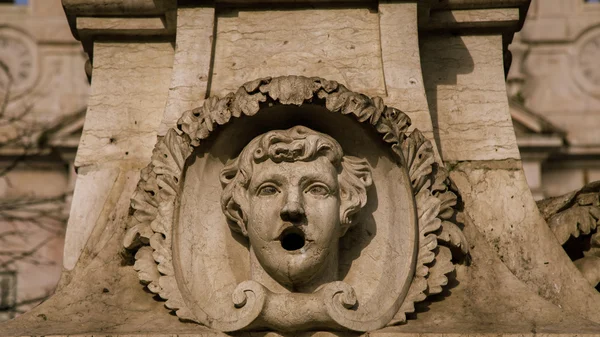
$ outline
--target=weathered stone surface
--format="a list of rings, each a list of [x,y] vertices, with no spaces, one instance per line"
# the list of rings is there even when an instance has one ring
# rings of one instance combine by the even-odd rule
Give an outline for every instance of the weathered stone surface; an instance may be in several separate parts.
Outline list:
[[[162,122],[159,128],[159,135],[164,136],[169,129],[176,126],[176,123],[182,112],[199,106],[207,94],[210,75],[211,59],[213,44],[213,28],[215,24],[215,8],[200,8],[178,8],[177,13],[177,29],[176,44],[170,88]]]
[[[210,95],[221,95],[237,90],[240,84],[260,77],[287,75],[293,74],[297,75],[322,77],[342,83],[352,90],[369,95],[385,95],[385,86],[382,72],[379,33],[378,14],[366,9],[358,9],[304,10],[279,10],[275,16],[272,11],[256,11],[232,10],[221,13],[217,19],[217,33]],[[272,27],[279,27],[275,31]]]
[[[443,35],[425,37],[421,42],[422,69],[434,128],[434,137],[437,141],[443,161],[518,159],[519,155],[514,132],[508,109],[503,71],[502,36],[459,36]]]
[[[167,95],[168,81],[171,74],[173,51],[171,45],[167,43],[142,44],[136,43],[97,43],[95,49],[94,80],[81,141],[75,163],[82,177],[76,184],[73,206],[65,243],[65,269],[73,270],[94,230],[101,232],[118,200],[131,191],[123,192],[123,185],[131,174],[135,175],[150,158],[152,147],[157,135],[156,131],[161,119]],[[126,208],[128,203],[126,197],[123,201]]]
[[[421,70],[420,54],[414,52],[420,48],[417,27],[417,3],[380,3],[378,7],[380,17],[379,22],[382,66],[385,82],[385,99],[387,103],[410,115],[414,127],[418,129],[429,139],[433,139],[433,127],[424,88],[423,76]],[[434,150],[439,157],[438,149],[436,144]]]
[[[277,10],[247,2],[217,7],[215,17],[211,8],[180,8],[182,33],[174,52],[171,44],[153,40],[165,32],[145,32],[154,38],[117,43],[97,41],[94,46],[94,89],[78,162],[84,178],[80,198],[98,188],[98,204],[85,223],[73,223],[78,259],[73,270],[64,274],[61,291],[43,305],[5,327],[10,334],[155,334],[166,333],[219,335],[219,330],[244,335],[287,335],[323,329],[336,332],[309,332],[316,335],[351,335],[347,330],[367,331],[369,335],[456,334],[527,334],[592,333],[598,331],[598,295],[567,257],[538,212],[522,174],[503,81],[503,39],[514,27],[519,0],[501,5],[509,9],[478,11],[492,6],[486,1],[450,1],[422,13],[416,3],[381,3],[377,10],[348,2],[338,6],[278,4]],[[353,190],[340,187],[341,175],[352,170],[361,210],[358,226],[343,232],[344,215],[331,211],[341,207]],[[298,262],[283,247],[289,233],[319,247]],[[441,12],[463,10],[461,21],[452,25],[446,12],[443,27],[418,28],[417,20],[428,20]],[[429,138],[409,129],[409,115],[387,106],[396,101],[432,131]],[[175,127],[156,139],[158,127],[173,125],[177,105],[195,107],[183,113]],[[327,144],[316,158],[293,161],[314,144]],[[298,130],[316,137],[314,142],[284,139]],[[313,171],[320,171],[308,181],[322,184],[290,193]],[[303,227],[292,222],[303,214],[320,227]],[[358,157],[362,165],[340,167],[330,163]],[[270,174],[267,187],[251,185],[263,174]],[[246,159],[259,170],[243,173],[240,166]],[[261,134],[267,145],[260,147],[247,144]],[[211,61],[207,61],[207,37],[212,34]],[[99,189],[99,176],[115,182]],[[157,15],[139,0],[140,12]],[[115,10],[111,1],[96,16]],[[314,192],[328,202],[311,203]],[[205,81],[194,76],[210,73]],[[232,198],[222,192],[232,187]],[[338,178],[338,187],[327,185]],[[267,159],[262,151],[274,151]],[[455,27],[458,35],[446,34]],[[215,22],[209,35],[210,18]]]
[[[101,163],[127,161],[135,162],[149,159],[152,148],[152,143],[156,136],[156,127],[160,122],[166,98],[166,89],[170,77],[174,51],[169,43],[140,44],[136,43],[96,43],[95,53],[94,71],[98,70],[97,81],[92,84],[90,99],[80,146],[78,152],[75,165],[78,167],[91,166]]]
[[[114,168],[97,171],[92,171],[85,169],[80,169],[74,193],[77,197],[77,201],[78,207],[73,207],[70,214],[69,221],[78,225],[68,226],[66,235],[72,239],[66,241],[64,248],[63,267],[68,270],[72,270],[75,266],[95,226],[102,211],[119,172],[118,168]],[[110,203],[108,207],[114,207]]]
[[[526,184],[519,161],[458,163],[449,174],[461,193],[465,207],[465,213],[471,217],[474,224],[505,265],[533,291],[561,308],[577,312],[582,317],[594,321],[600,320],[595,311],[590,309],[599,305],[600,295],[588,284],[568,258],[541,216]]]

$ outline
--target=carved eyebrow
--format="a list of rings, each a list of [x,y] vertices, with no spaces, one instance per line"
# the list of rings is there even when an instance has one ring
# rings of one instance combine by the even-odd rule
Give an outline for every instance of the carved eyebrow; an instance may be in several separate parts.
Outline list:
[[[332,181],[328,179],[323,179],[323,174],[311,173],[302,177],[300,180],[300,185],[304,187],[304,184],[317,182],[322,183],[328,186],[329,187],[335,187],[335,181]]]
[[[281,183],[280,181],[285,179],[285,176],[279,173],[270,174],[266,173],[263,174],[259,173],[255,178],[251,179],[251,183],[250,186],[254,187],[258,187],[268,182],[272,183],[280,187]]]

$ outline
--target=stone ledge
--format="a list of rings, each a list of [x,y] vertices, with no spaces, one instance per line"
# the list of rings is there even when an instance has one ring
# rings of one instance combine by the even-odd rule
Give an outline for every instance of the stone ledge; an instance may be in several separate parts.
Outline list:
[[[488,29],[511,30],[515,31],[519,29],[520,16],[518,8],[500,8],[496,9],[455,9],[440,11],[432,11],[427,22],[419,28],[425,30],[453,30],[474,29],[483,28]]]
[[[83,16],[96,15],[110,16],[119,15],[144,16],[164,14],[167,10],[176,8],[176,0],[102,0],[98,1],[88,0],[62,0],[63,7],[69,15]]]
[[[157,0],[103,0],[99,1],[85,0],[62,0],[72,34],[81,41],[92,62],[93,58],[93,42],[98,37],[111,39],[116,37],[137,38],[144,39],[152,37],[175,39],[178,7],[213,7],[218,11],[222,7],[247,7],[251,5],[268,10],[273,7],[290,6],[297,8],[321,6],[334,7],[354,5],[372,7],[378,1],[354,0],[278,0],[217,0],[206,3],[191,1]],[[412,0],[418,4],[419,30],[431,35],[449,32],[463,34],[504,34],[504,50],[514,34],[522,25],[529,0],[504,0],[500,1],[480,0],[446,0],[439,3],[435,2]]]
[[[492,28],[512,33],[521,27],[529,1],[525,0],[507,0],[501,1],[479,0],[445,0],[438,3],[430,4],[425,1],[412,0],[419,4],[420,29],[429,30],[447,29],[452,30],[484,28],[488,30]],[[97,19],[93,26],[99,30],[97,34],[106,33],[105,28],[113,34],[117,34],[117,30],[122,29],[129,32],[133,29],[146,30],[148,22],[144,20],[136,20],[140,23],[123,23],[115,24],[116,19],[146,18],[159,19],[165,17],[169,19],[168,13],[176,9],[178,4],[173,0],[154,1],[150,0],[104,0],[95,2],[90,0],[62,0],[73,33],[77,38],[81,29],[78,17],[93,17]],[[270,6],[292,5],[296,7],[305,5],[309,6],[335,4],[352,4],[363,3],[367,6],[371,6],[374,1],[356,0],[352,1],[334,0],[261,0],[217,0],[208,5],[191,1],[182,1],[188,6],[207,6],[211,7],[261,5],[266,9]],[[174,33],[174,22],[167,21],[165,27],[170,35]],[[166,33],[160,30],[159,36]],[[151,23],[152,28],[157,24]],[[126,25],[122,28],[118,25]]]
[[[525,7],[529,5],[530,0],[440,0],[432,3],[432,8],[437,9],[471,9],[494,8],[521,7]]]

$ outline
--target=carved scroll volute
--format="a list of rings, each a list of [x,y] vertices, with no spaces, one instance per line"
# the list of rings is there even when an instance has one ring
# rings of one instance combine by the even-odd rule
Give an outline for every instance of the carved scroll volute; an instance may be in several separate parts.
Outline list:
[[[249,280],[243,282],[238,285],[232,294],[231,302],[232,306],[228,306],[228,310],[217,313],[210,309],[213,306],[204,306],[204,310],[209,312],[212,316],[207,317],[206,325],[212,328],[222,331],[227,332],[240,330],[247,327],[258,318],[263,309],[265,303],[266,293],[264,287],[255,281]]]
[[[237,331],[247,327],[258,318],[262,311],[265,303],[266,295],[264,287],[258,283],[250,280],[241,283],[237,286],[231,295],[230,301],[216,301],[211,305],[190,306],[193,312],[194,320],[216,330],[227,332]]]

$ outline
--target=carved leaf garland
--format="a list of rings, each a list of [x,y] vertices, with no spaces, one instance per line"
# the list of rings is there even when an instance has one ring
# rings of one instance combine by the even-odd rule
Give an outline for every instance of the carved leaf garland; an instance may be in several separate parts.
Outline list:
[[[246,83],[235,92],[222,98],[212,97],[205,100],[202,107],[184,112],[178,123],[179,132],[172,129],[156,144],[150,165],[141,172],[141,178],[131,201],[132,215],[129,220],[123,244],[128,251],[134,253],[136,261],[134,267],[140,279],[150,291],[167,300],[166,307],[174,311],[182,319],[203,322],[207,317],[194,317],[186,306],[175,280],[172,259],[172,223],[175,200],[179,192],[185,162],[192,151],[218,127],[242,115],[251,116],[257,113],[263,103],[301,105],[317,99],[324,100],[326,108],[331,111],[354,116],[359,122],[368,123],[380,133],[396,154],[401,165],[405,165],[408,170],[417,207],[419,230],[419,246],[415,274],[399,311],[388,325],[398,324],[406,321],[406,314],[415,312],[414,303],[422,301],[429,295],[439,293],[448,282],[446,275],[454,270],[450,248],[467,253],[468,246],[460,228],[453,221],[456,217],[456,194],[450,190],[451,186],[447,171],[436,163],[432,144],[417,130],[406,134],[411,123],[409,117],[398,109],[386,106],[380,97],[370,98],[362,94],[353,92],[336,82],[323,79],[298,76],[287,76],[274,78],[262,78]]]

